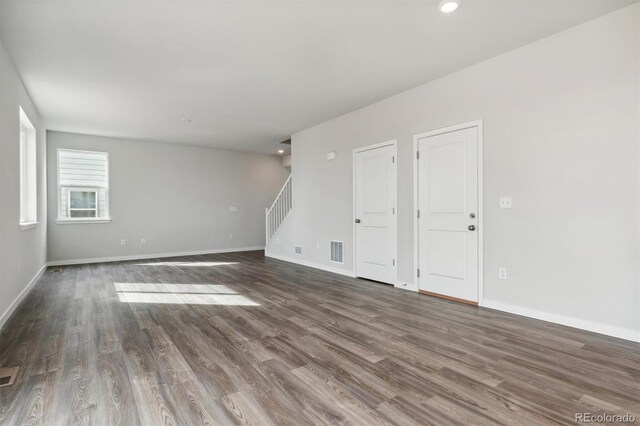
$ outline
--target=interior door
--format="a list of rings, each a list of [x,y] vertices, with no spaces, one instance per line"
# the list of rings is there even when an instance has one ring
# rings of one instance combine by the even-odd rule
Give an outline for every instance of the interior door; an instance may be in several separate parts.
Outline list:
[[[466,129],[422,138],[418,140],[419,157],[418,163],[419,231],[419,289],[434,294],[476,303],[478,299],[478,152],[478,127]]]
[[[396,177],[396,146],[394,144],[361,151],[355,153],[355,214],[356,276],[392,284],[396,282]]]

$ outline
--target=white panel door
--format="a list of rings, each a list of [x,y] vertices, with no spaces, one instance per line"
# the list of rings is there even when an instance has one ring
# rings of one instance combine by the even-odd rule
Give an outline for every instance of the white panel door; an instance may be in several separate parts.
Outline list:
[[[355,153],[355,216],[356,272],[357,276],[387,283],[395,284],[396,276],[395,258],[396,254],[396,222],[395,218],[396,194],[396,183],[395,144]]]
[[[478,302],[478,128],[475,127],[423,138],[418,140],[419,157],[418,164],[419,217],[418,221],[419,235],[419,289],[428,292],[472,302]]]

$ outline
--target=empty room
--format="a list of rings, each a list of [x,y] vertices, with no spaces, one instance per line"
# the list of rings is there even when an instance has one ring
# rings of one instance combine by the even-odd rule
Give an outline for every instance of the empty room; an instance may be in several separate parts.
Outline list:
[[[49,0],[0,0],[0,426],[35,425],[160,426],[223,425],[513,425],[640,424],[640,0]]]

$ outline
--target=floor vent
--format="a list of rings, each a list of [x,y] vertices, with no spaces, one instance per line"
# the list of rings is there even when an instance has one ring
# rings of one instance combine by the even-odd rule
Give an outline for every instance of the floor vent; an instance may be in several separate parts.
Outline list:
[[[62,270],[62,268],[56,267],[57,268],[52,268],[51,271],[53,273],[61,272]]]
[[[330,241],[330,258],[331,262],[339,263],[343,263],[344,261],[343,241]]]
[[[295,246],[294,249],[294,253],[297,255],[302,255],[302,247],[300,246]]]
[[[13,367],[9,368],[0,368],[0,387],[12,385],[14,383],[19,367]]]

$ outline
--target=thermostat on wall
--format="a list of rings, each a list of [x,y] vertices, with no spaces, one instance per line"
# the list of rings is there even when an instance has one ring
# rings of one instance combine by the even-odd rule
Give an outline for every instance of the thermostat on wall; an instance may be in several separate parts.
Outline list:
[[[335,160],[337,155],[335,151],[332,151],[327,153],[327,159],[328,161]]]

